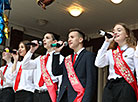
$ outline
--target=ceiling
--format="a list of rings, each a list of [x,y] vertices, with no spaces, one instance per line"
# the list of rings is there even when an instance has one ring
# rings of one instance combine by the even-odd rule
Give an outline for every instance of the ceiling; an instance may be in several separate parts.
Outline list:
[[[12,26],[18,29],[22,30],[26,33],[35,36],[43,37],[44,32],[51,31],[52,31],[59,34],[64,38],[70,28],[79,28],[87,34],[91,34],[96,33],[100,29],[104,29],[106,30],[112,28],[112,26],[116,23],[120,22],[124,22],[128,24],[132,24],[138,22],[138,0],[124,0],[121,4],[117,5],[113,4],[108,0],[55,0],[51,5],[47,6],[46,10],[42,9],[41,7],[37,5],[36,0],[11,0],[11,6],[12,10],[8,13],[10,26]],[[73,17],[67,12],[66,8],[73,4],[73,3],[77,3],[83,7],[85,11],[84,10],[83,14],[78,17]],[[38,19],[43,19],[47,21],[48,21],[46,25],[42,25],[38,23]]]

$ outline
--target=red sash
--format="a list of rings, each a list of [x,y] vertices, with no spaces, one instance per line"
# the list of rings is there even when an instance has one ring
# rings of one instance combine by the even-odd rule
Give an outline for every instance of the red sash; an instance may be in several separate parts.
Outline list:
[[[138,94],[137,83],[135,78],[132,72],[127,64],[124,60],[122,54],[123,53],[120,48],[118,45],[119,52],[116,51],[118,50],[113,50],[112,52],[113,54],[114,64],[115,62],[114,66],[116,69],[114,70],[119,70],[114,72],[119,72],[119,76],[120,75],[131,85],[135,92],[137,99],[138,101]]]
[[[53,83],[53,82],[50,76],[46,67],[46,63],[47,63],[45,59],[45,56],[41,56],[40,58],[41,70],[43,78],[47,88],[52,101],[52,102],[56,102],[57,95],[56,94],[57,88],[57,84]]]
[[[6,67],[4,69],[3,74],[3,78],[4,76],[4,75],[7,69],[8,65],[6,65]],[[1,86],[3,86],[3,80],[1,78]]]
[[[69,57],[68,55],[65,59],[65,64],[68,75],[69,80],[74,90],[78,93],[77,96],[73,102],[81,102],[84,95],[85,90],[81,84],[74,70],[72,62],[72,58],[70,54]]]

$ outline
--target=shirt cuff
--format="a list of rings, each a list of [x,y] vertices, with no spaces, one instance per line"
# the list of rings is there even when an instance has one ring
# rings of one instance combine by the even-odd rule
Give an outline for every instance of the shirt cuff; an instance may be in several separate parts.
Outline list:
[[[60,52],[55,52],[54,55],[56,55],[60,54]]]

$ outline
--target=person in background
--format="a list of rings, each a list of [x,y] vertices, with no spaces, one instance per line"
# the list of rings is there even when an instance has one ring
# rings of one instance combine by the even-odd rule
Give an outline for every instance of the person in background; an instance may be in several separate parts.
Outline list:
[[[98,52],[95,62],[95,65],[100,68],[102,68],[108,65],[109,65],[109,71],[108,80],[106,85],[104,89],[103,95],[102,102],[137,102],[138,97],[137,90],[137,82],[134,76],[134,72],[136,69],[136,73],[138,77],[138,66],[136,63],[137,60],[134,56],[135,48],[136,44],[136,40],[132,32],[125,23],[116,23],[114,27],[112,32],[108,32],[114,36],[111,38],[110,39],[105,36],[105,40],[101,48]]]
[[[12,55],[14,59],[13,66],[12,64],[11,76],[13,80],[14,78],[13,90],[14,88],[15,94],[15,102],[33,102],[33,95],[35,88],[34,89],[33,78],[34,70],[31,70],[27,71],[29,70],[25,71],[27,70],[22,70],[24,67],[22,63],[23,63],[23,60],[27,52],[30,48],[31,47],[27,46],[27,42],[28,43],[30,42],[26,40],[24,41],[22,41],[20,42],[18,52],[17,50],[16,54],[12,54]]]
[[[25,66],[24,69],[35,69],[34,79],[35,89],[34,98],[34,102],[56,102],[57,94],[57,87],[58,83],[61,83],[61,76],[57,76],[55,77],[52,73],[52,65],[53,53],[55,52],[53,47],[50,45],[55,43],[59,40],[59,36],[56,34],[52,32],[47,32],[44,36],[43,41],[43,45],[44,47],[47,51],[45,55],[41,56],[39,56],[33,60],[31,60],[31,58],[33,54],[39,46],[38,42],[34,40],[34,41],[31,42],[36,44],[36,46],[31,46],[30,50],[28,51],[23,64]],[[63,60],[63,56],[59,56],[61,57],[61,61]]]
[[[68,40],[69,48],[73,49],[74,50],[74,54],[68,55],[60,65],[59,62],[59,57],[61,49],[65,46],[64,45],[64,43],[60,41],[60,42],[57,43],[63,44],[61,47],[57,48],[55,48],[55,52],[53,57],[52,68],[53,75],[57,76],[59,75],[63,75],[59,95],[57,99],[58,102],[91,102],[93,101],[92,98],[94,94],[95,90],[96,80],[96,69],[94,65],[95,58],[95,54],[86,50],[83,46],[85,35],[80,29],[76,28],[74,29],[70,29],[70,30],[68,34]]]
[[[1,86],[0,95],[1,99],[0,97],[0,102],[14,102],[14,99],[15,95],[13,89],[13,82],[10,78],[10,74],[9,74],[11,69],[12,63],[11,59],[12,60],[11,52],[10,54],[9,49],[10,51],[9,47],[6,46],[3,50],[2,54],[2,58],[6,63],[6,65],[1,67],[0,70],[0,79],[1,77],[0,86]]]

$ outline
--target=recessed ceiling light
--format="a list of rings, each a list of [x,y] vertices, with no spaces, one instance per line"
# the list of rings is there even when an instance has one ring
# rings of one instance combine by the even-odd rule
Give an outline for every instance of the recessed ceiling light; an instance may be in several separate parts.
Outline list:
[[[123,0],[111,0],[112,3],[116,4],[120,4]]]

